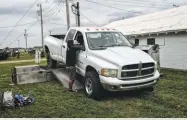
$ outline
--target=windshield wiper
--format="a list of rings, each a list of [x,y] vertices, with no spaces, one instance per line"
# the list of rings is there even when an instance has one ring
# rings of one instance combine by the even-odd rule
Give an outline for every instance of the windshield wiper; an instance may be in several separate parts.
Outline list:
[[[97,50],[104,50],[108,48],[105,46],[99,46],[92,49]]]
[[[107,49],[107,47],[105,46],[98,46],[98,48],[102,50],[103,49]]]
[[[131,46],[120,44],[114,44],[112,45],[111,45],[105,47],[109,47],[122,46],[126,46],[130,47]]]

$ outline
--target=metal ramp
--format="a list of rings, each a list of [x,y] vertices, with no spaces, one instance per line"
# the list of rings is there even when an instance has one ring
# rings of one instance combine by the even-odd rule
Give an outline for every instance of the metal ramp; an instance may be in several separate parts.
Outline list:
[[[77,80],[76,79],[76,71],[74,67],[70,67],[72,68],[61,68],[53,69],[51,70],[54,76],[64,87],[65,88],[69,89],[67,90],[77,91],[83,89],[83,87],[81,83]]]

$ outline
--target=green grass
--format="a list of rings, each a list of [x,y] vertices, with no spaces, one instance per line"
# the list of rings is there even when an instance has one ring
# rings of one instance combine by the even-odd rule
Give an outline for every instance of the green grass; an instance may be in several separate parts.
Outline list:
[[[34,97],[36,101],[33,105],[15,109],[7,109],[8,114],[0,110],[0,117],[62,117],[112,117],[110,118],[119,117],[153,117],[187,117],[187,72],[177,71],[171,71],[165,70],[161,71],[167,76],[160,80],[156,87],[155,92],[151,94],[145,93],[126,92],[120,93],[108,93],[102,101],[97,101],[90,99],[86,98],[83,92],[73,93],[66,90],[60,85],[55,81],[48,82],[44,83],[31,84],[14,86],[10,86],[7,84],[11,83],[10,72],[11,67],[20,65],[35,64],[31,62],[30,63],[8,64],[0,65],[0,91],[12,90],[13,92],[22,94],[26,94],[30,93]]]

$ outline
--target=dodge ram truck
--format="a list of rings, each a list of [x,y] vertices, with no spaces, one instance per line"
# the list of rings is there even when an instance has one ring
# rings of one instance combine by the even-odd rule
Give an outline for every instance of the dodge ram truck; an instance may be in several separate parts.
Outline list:
[[[75,66],[77,74],[82,76],[84,79],[83,83],[86,96],[91,98],[95,98],[99,97],[104,89],[110,91],[122,91],[143,89],[153,91],[155,85],[158,81],[160,75],[157,69],[157,65],[156,61],[152,59],[149,55],[141,50],[136,48],[133,44],[128,41],[124,35],[115,29],[100,28],[73,27],[75,28],[70,28],[66,35],[56,36],[47,36],[44,41],[45,49],[47,55],[47,59],[48,67],[52,68],[56,67],[57,63],[63,63],[67,66]]]

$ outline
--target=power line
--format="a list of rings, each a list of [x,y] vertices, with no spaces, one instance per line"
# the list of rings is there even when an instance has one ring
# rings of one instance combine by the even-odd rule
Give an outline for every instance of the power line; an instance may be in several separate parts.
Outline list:
[[[53,24],[57,25],[61,25],[65,26],[65,24],[54,23],[49,21],[45,21],[43,22]]]
[[[60,3],[62,4],[59,4],[57,9],[52,13],[54,14],[51,14],[51,18],[52,17],[56,15],[60,12],[62,8],[61,8],[64,4],[65,3]]]
[[[13,41],[6,46],[8,46],[12,45],[14,42],[24,34],[24,32],[22,33]],[[38,21],[35,21],[27,30],[31,29]],[[51,11],[51,9],[45,14],[44,15],[44,16]],[[52,10],[54,8],[53,6]],[[54,14],[53,13],[53,15],[54,15]]]
[[[16,42],[17,39],[21,37],[24,33],[21,33],[16,39],[6,46],[10,46],[15,42]]]
[[[92,24],[93,22],[93,24],[98,26],[98,25],[86,16],[80,11],[79,11],[81,15],[91,22]],[[72,4],[76,4],[73,2],[72,0]]]
[[[51,16],[44,20],[50,20],[53,17],[56,16],[61,11],[62,8],[60,8],[61,7],[64,5],[64,3],[59,5],[60,7],[57,8],[56,11]],[[59,8],[60,8],[60,9]]]
[[[129,12],[140,14],[142,14],[142,13],[134,11],[127,10],[115,7],[104,4],[92,1],[88,0],[85,1],[96,4],[103,6],[105,6],[111,8],[120,10],[124,11]]]
[[[46,15],[55,9],[57,9],[59,5],[56,5],[52,7],[49,11],[44,14],[44,16],[48,17],[49,16],[51,15]]]
[[[7,35],[4,39],[0,44],[0,47],[4,42],[9,36],[13,31],[19,23],[25,16],[30,10],[33,6],[38,0],[35,0],[31,5],[29,8],[20,19],[13,28]]]
[[[88,20],[95,25],[97,25],[98,27],[98,25],[86,16],[81,12],[79,13]]]
[[[12,45],[14,42],[24,34],[24,32],[20,34],[15,40],[8,44],[8,46]],[[37,21],[33,22],[33,23],[27,30],[31,29],[38,21]],[[49,10],[45,15],[44,13],[44,16],[48,13],[54,9],[54,6],[53,8]],[[51,3],[51,5],[52,5],[52,4]],[[49,7],[48,6],[48,8],[49,8]]]
[[[43,10],[44,11],[49,9],[54,3],[54,0],[48,7]]]
[[[51,8],[49,11],[45,13],[44,16],[45,16],[52,11],[54,10],[54,11],[56,10],[59,9],[59,6],[62,5],[62,0],[60,1],[61,2],[53,7],[53,8]],[[50,15],[47,16],[48,18]],[[54,9],[55,9],[55,10]]]
[[[37,22],[35,21],[33,22],[31,22],[23,24],[17,25],[17,28],[19,26],[23,26],[31,24]],[[4,27],[0,27],[1,28],[10,28],[15,26],[2,26]]]
[[[22,33],[13,41],[6,46],[8,46],[12,45],[14,42],[24,34],[24,32]],[[38,21],[36,21],[36,22],[32,24],[28,29],[27,27],[27,30],[31,29]]]
[[[13,43],[16,42],[17,39],[20,38],[24,34],[24,32],[19,35],[17,38],[9,44],[7,46],[9,46],[12,45]],[[35,21],[34,24],[31,25],[27,30],[31,29],[38,21]],[[51,24],[57,24],[57,23],[52,23],[52,22],[50,22]],[[49,21],[44,21],[44,22],[49,22]],[[46,14],[45,14],[46,15]],[[59,24],[58,25],[59,25]],[[62,25],[62,24],[61,24]]]

